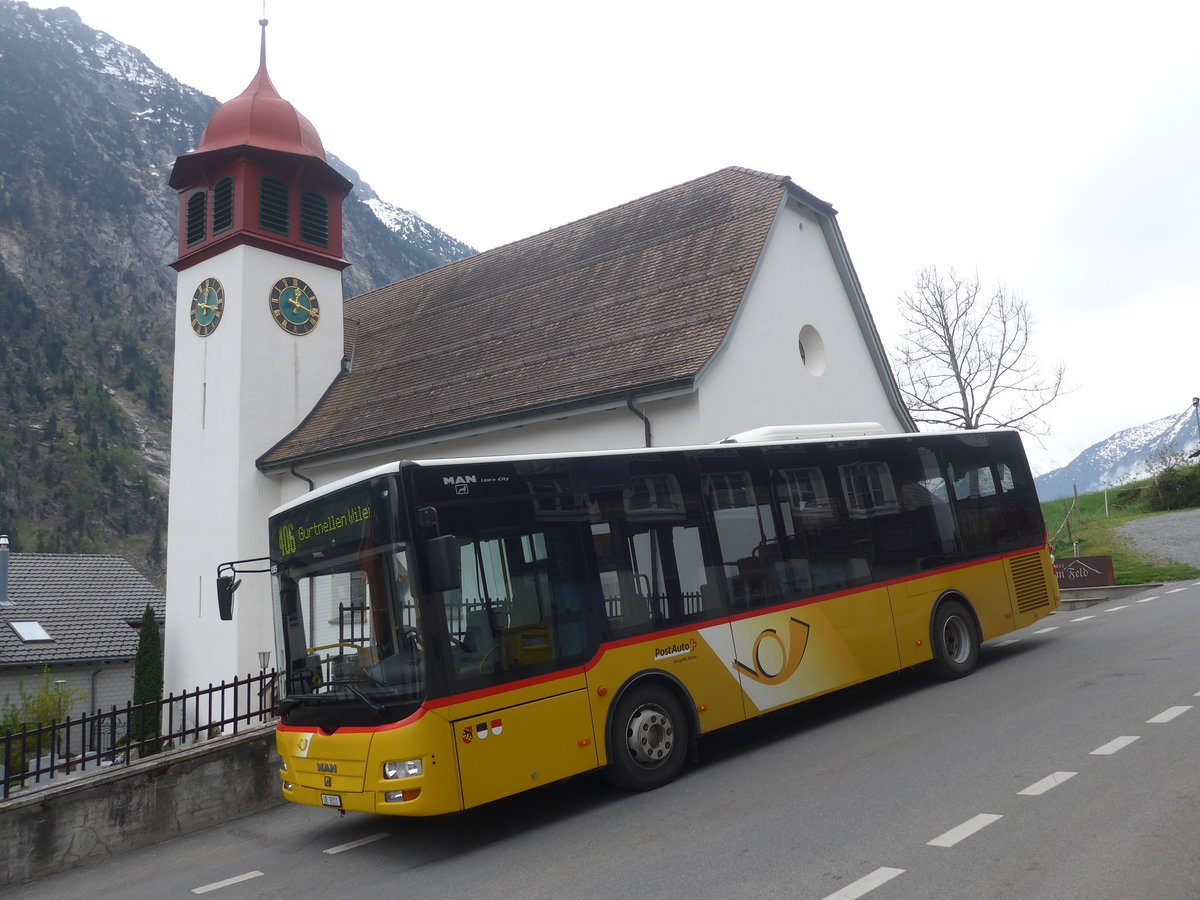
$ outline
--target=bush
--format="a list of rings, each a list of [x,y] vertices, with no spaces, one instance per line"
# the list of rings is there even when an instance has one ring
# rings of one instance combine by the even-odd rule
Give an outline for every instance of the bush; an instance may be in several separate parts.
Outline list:
[[[1200,506],[1200,466],[1188,464],[1186,455],[1178,452],[1171,446],[1148,458],[1150,480],[1142,489],[1144,500],[1150,508],[1164,511]]]

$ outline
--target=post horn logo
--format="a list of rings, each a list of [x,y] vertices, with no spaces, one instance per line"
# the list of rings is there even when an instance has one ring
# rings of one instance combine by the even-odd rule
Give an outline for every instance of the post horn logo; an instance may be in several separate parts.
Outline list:
[[[794,674],[803,658],[806,649],[810,628],[808,624],[794,618],[790,618],[789,629],[789,640],[787,645],[774,628],[769,628],[758,634],[753,647],[753,668],[735,659],[733,665],[744,676],[763,685],[776,685],[785,681]],[[778,645],[784,663],[778,672],[772,673],[764,670],[760,657],[760,649],[764,640],[769,638]]]

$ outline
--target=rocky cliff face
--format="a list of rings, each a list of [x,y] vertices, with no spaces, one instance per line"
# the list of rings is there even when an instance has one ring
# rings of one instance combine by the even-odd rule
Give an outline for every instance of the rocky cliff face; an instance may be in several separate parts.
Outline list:
[[[0,532],[12,536],[14,550],[29,552],[115,552],[126,556],[150,577],[161,580],[165,535],[175,274],[167,265],[175,257],[178,198],[166,183],[176,157],[194,148],[218,102],[174,80],[138,51],[86,26],[71,9],[38,10],[13,0],[0,0]],[[343,163],[332,156],[330,162],[357,185],[344,207],[346,257],[353,263],[343,277],[347,297],[471,254],[472,249],[380,198]]]

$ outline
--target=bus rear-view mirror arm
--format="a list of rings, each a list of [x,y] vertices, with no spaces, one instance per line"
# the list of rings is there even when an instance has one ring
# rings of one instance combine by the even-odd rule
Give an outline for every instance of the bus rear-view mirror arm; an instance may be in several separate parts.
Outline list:
[[[218,565],[216,582],[218,605],[221,620],[230,621],[233,617],[233,596],[241,582],[235,575],[249,573],[263,573],[271,571],[269,558],[256,558],[223,563]],[[266,567],[250,568],[251,564],[268,563]]]

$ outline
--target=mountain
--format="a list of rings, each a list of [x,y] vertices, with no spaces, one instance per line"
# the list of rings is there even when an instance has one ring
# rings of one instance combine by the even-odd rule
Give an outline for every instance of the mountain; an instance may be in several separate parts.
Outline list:
[[[166,265],[175,258],[179,198],[167,183],[175,158],[195,147],[218,101],[174,80],[137,50],[89,27],[70,9],[39,10],[14,0],[0,0],[0,534],[8,534],[18,552],[118,552],[161,584],[168,470],[175,273]],[[475,252],[404,209],[383,201],[332,153],[329,162],[356,185],[344,207],[344,253],[353,264],[343,275],[345,294],[351,297]],[[252,79],[255,60],[246,60],[246,80]]]
[[[1121,431],[1087,449],[1067,465],[1035,478],[1035,484],[1040,498],[1044,501],[1072,495],[1076,488],[1082,493],[1120,484],[1146,475],[1148,461],[1164,453],[1190,452],[1195,449],[1198,426],[1194,410],[1190,406],[1182,412]]]

